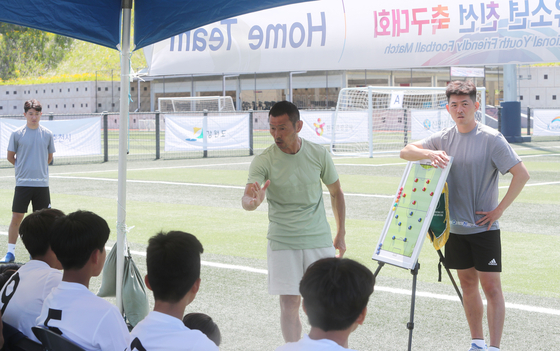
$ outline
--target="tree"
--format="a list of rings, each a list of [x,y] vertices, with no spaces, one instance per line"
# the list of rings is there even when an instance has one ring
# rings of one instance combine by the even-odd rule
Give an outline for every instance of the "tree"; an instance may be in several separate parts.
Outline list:
[[[42,31],[16,25],[3,23],[0,22],[0,79],[5,80],[13,78],[32,76],[34,75],[39,76],[44,72],[57,66],[73,43],[73,39]]]

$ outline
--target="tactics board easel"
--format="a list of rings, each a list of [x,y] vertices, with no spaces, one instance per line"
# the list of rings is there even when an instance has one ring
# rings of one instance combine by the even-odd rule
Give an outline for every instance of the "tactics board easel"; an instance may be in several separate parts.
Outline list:
[[[411,351],[412,339],[412,333],[414,326],[414,316],[417,276],[419,268],[418,257],[425,239],[436,208],[454,158],[451,157],[446,167],[442,169],[431,166],[429,160],[413,161],[408,162],[386,219],[384,227],[372,258],[379,264],[374,274],[375,278],[386,263],[402,268],[411,270],[413,277],[410,320],[407,324],[409,335],[408,350]]]

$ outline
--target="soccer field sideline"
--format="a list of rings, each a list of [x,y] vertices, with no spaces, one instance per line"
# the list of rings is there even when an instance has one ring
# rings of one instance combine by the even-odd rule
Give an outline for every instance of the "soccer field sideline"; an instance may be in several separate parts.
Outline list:
[[[205,261],[201,261],[202,265],[216,268],[236,270],[260,274],[268,274],[267,270],[244,266]],[[515,309],[523,311],[552,315],[556,315],[560,316],[560,310],[535,306],[511,303],[506,302],[506,308],[511,309]],[[458,302],[460,301],[457,296],[453,296],[428,292],[416,291],[416,296],[440,300]],[[375,290],[394,294],[411,296],[412,292],[411,290],[380,286],[376,285]],[[145,257],[146,253],[145,252],[130,250],[130,253],[138,256]],[[0,235],[8,236],[8,233],[0,231]],[[112,247],[107,245],[105,250],[110,251]],[[486,306],[486,299],[482,301]]]

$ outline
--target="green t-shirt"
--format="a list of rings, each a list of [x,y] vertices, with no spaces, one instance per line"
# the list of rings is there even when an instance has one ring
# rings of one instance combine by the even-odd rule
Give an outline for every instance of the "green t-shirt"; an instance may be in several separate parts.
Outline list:
[[[248,183],[258,182],[262,185],[268,180],[272,181],[266,191],[268,206],[269,227],[267,237],[271,242],[272,250],[321,248],[332,246],[332,237],[330,227],[326,219],[321,181],[326,185],[330,185],[338,180],[338,175],[331,157],[323,146],[301,139],[302,143],[299,152],[293,155],[282,152],[275,143],[253,159],[249,172]]]

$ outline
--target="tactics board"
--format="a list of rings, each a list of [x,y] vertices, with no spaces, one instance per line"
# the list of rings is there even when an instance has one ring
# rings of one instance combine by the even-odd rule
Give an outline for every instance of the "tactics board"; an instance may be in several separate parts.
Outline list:
[[[453,158],[451,156],[448,164],[444,169],[432,167],[429,160],[409,161],[394,198],[381,235],[372,258],[377,260],[407,269],[414,269],[419,254],[452,164]]]

